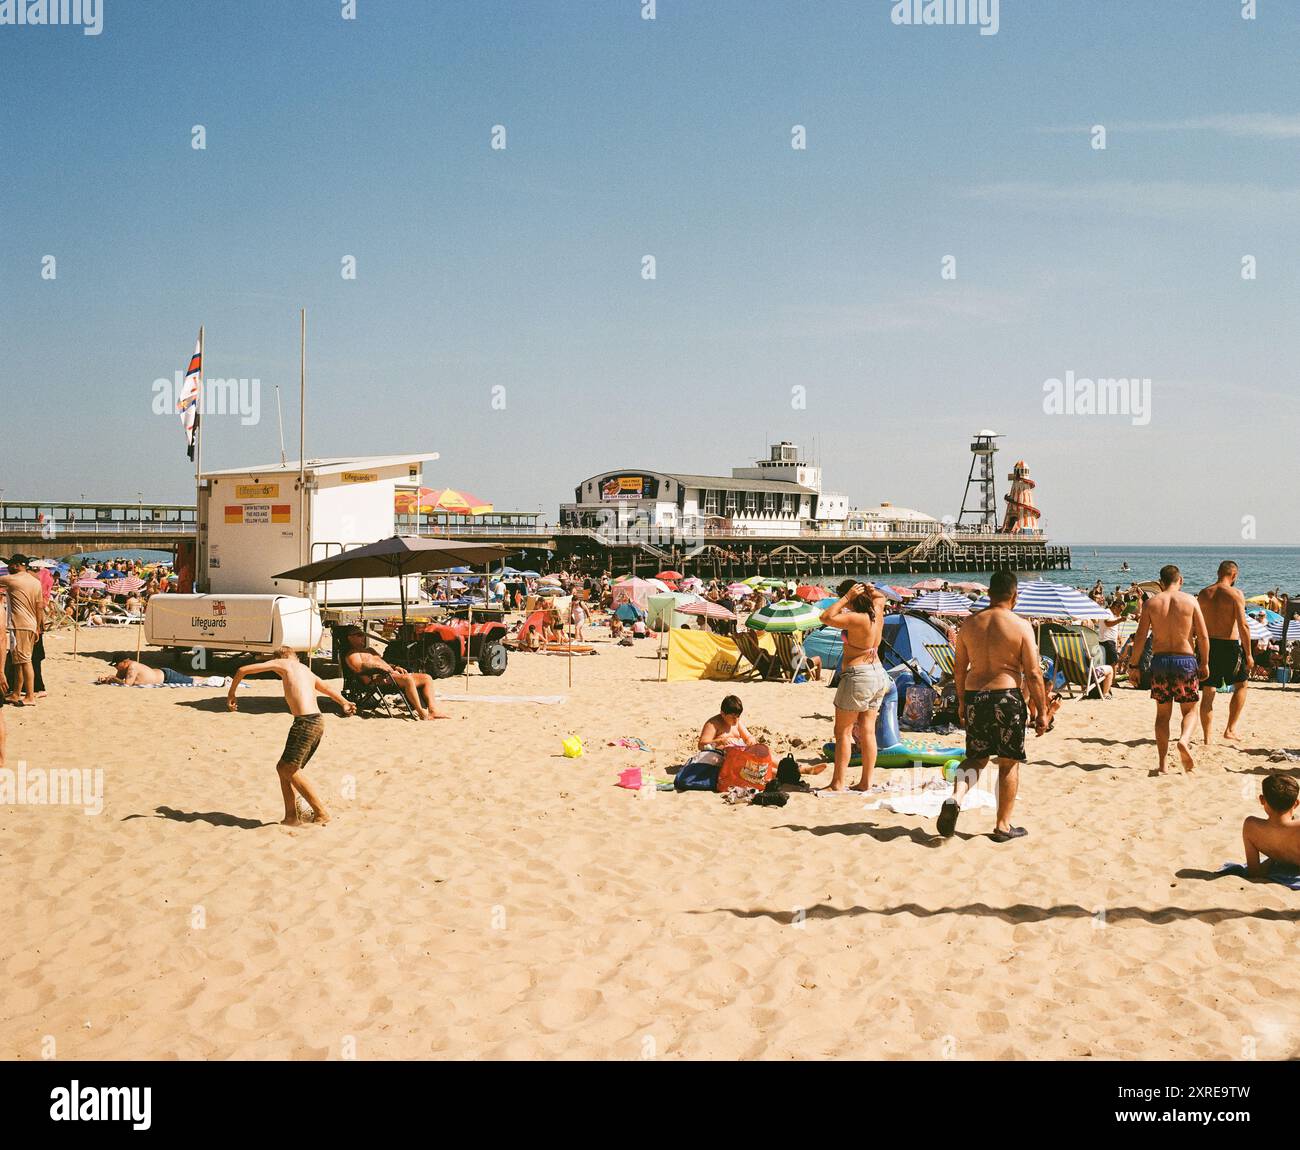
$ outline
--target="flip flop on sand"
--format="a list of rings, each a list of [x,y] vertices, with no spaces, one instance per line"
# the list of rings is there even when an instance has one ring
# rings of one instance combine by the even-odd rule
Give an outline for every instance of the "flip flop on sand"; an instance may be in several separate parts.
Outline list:
[[[937,819],[937,828],[940,835],[946,838],[954,835],[960,809],[956,800],[951,798],[944,801]]]
[[[1012,826],[1008,831],[1004,832],[995,830],[990,837],[996,843],[1005,843],[1017,838],[1026,837],[1028,833],[1025,828]]]

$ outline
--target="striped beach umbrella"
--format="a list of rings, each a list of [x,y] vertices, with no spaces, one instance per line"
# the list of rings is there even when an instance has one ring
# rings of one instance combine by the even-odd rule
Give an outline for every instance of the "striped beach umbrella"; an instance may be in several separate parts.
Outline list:
[[[1109,609],[1096,603],[1077,589],[1045,580],[1034,580],[1020,583],[1014,613],[1030,618],[1069,619],[1103,619],[1111,617]],[[986,594],[969,605],[972,612],[989,607],[989,600]]]
[[[918,592],[928,592],[941,590],[945,586],[945,581],[938,579],[931,578],[917,582],[912,589]]]
[[[801,600],[783,600],[766,605],[748,616],[746,624],[749,629],[772,632],[797,632],[811,630],[822,626],[819,609]]]
[[[917,597],[908,604],[909,610],[934,614],[962,616],[969,615],[971,611],[971,601],[965,596],[954,592],[930,591]]]
[[[749,594],[752,588],[749,585],[742,583],[732,583],[726,589],[727,595],[734,599],[742,598]]]
[[[105,585],[105,589],[112,595],[127,595],[139,590],[144,586],[144,581],[134,575],[109,582]]]
[[[1278,642],[1282,641],[1284,623],[1279,615],[1277,621],[1266,624],[1269,637]],[[1288,643],[1295,642],[1300,642],[1300,619],[1292,618],[1286,636]],[[1251,636],[1255,638],[1255,621],[1249,620],[1251,627]]]
[[[678,606],[677,611],[682,614],[692,615],[715,619],[734,620],[736,617],[734,613],[717,603],[707,600],[701,600]]]
[[[106,586],[105,582],[95,578],[83,577],[74,582],[73,586],[79,589],[86,590],[104,590]]]
[[[1268,625],[1259,620],[1247,617],[1249,637],[1255,641],[1263,641],[1272,637]],[[1292,632],[1300,639],[1300,625],[1293,625]]]

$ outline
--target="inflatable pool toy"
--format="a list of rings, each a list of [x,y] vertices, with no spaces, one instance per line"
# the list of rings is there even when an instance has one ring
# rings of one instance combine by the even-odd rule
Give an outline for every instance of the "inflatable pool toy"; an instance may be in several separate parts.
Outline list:
[[[947,768],[962,761],[965,757],[965,749],[961,747],[929,748],[917,744],[898,742],[891,745],[879,747],[875,766],[885,768],[909,767],[916,763]],[[835,741],[827,741],[823,747],[823,755],[829,762],[835,758]],[[850,766],[861,766],[861,753],[855,753],[850,760]]]
[[[566,737],[562,742],[562,748],[564,756],[570,758],[580,757],[583,753],[583,746],[579,737],[575,736]]]

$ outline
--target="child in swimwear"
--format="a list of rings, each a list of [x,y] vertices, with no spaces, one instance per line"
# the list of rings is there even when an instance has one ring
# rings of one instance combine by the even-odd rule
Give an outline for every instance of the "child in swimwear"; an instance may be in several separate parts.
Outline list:
[[[1242,830],[1248,874],[1254,877],[1262,877],[1268,871],[1260,856],[1300,867],[1300,822],[1296,817],[1296,808],[1300,798],[1300,785],[1294,777],[1273,771],[1264,778],[1259,799],[1266,812],[1266,817],[1250,816],[1244,822]]]

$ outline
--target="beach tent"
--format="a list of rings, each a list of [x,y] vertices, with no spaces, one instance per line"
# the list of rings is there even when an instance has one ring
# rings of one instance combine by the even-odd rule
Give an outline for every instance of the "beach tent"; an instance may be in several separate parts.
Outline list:
[[[615,609],[614,614],[623,622],[631,623],[646,617],[646,611],[631,601],[625,601]]]
[[[913,660],[924,674],[933,679],[939,678],[939,668],[933,657],[925,649],[926,645],[942,645],[948,642],[946,634],[922,618],[908,614],[895,614],[886,616],[882,636],[881,661],[887,670]]]
[[[840,629],[832,627],[822,627],[807,634],[802,640],[803,648],[809,657],[821,657],[823,667],[833,671],[839,665],[843,650],[843,633]]]
[[[677,609],[681,606],[699,601],[699,597],[693,594],[678,592],[669,592],[647,597],[647,619],[650,629],[656,631],[664,631],[675,627],[679,628],[684,624],[690,621],[688,616],[682,615]]]

